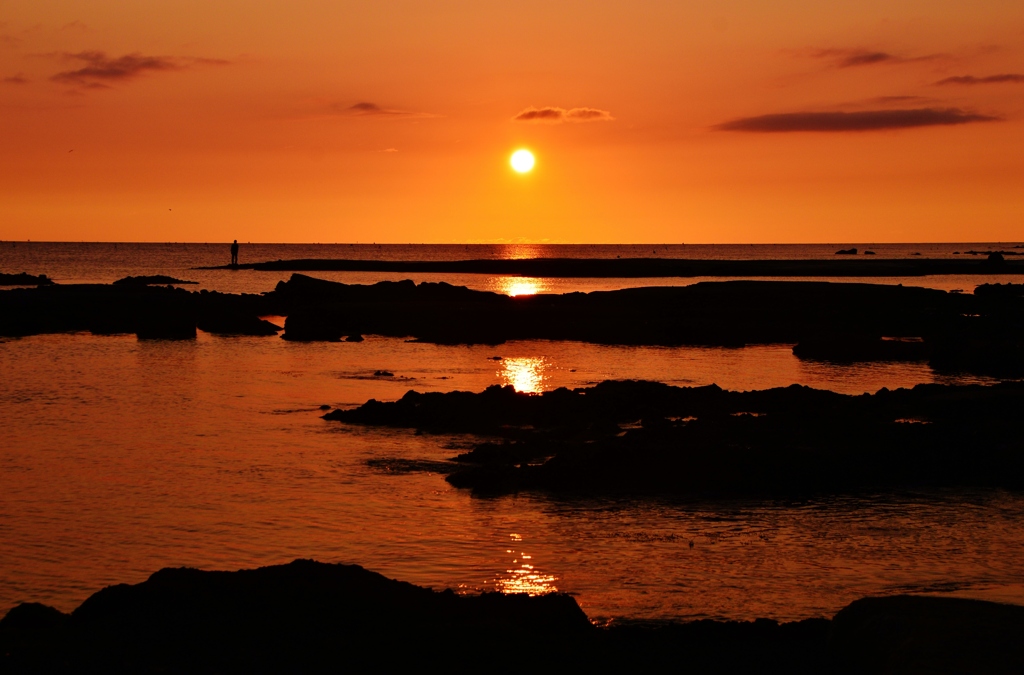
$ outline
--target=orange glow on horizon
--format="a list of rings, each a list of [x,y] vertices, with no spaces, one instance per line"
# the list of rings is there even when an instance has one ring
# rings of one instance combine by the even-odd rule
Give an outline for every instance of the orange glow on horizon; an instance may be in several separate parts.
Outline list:
[[[1000,0],[974,5],[932,3],[925,14],[910,0],[842,7],[806,0],[754,3],[604,2],[592,13],[556,3],[477,3],[465,11],[445,10],[406,0],[389,5],[272,0],[255,7],[229,0],[213,9],[165,0],[128,4],[107,0],[44,3],[15,0],[5,4],[0,33],[0,240],[452,243],[473,241],[757,243],[772,242],[1012,241],[1019,238],[1024,202],[1024,118],[1021,114],[1024,3]],[[510,152],[530,147],[541,160],[543,176],[509,170]]]

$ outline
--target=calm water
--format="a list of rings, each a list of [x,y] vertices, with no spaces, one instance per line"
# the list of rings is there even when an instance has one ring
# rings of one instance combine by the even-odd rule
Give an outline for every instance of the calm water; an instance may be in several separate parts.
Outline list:
[[[594,619],[771,616],[782,620],[830,614],[857,597],[875,593],[934,592],[1024,602],[1024,572],[1018,562],[1024,541],[1024,496],[1000,491],[952,491],[836,498],[801,502],[561,500],[533,494],[485,500],[451,488],[437,474],[400,472],[388,461],[374,469],[367,460],[450,458],[470,439],[349,427],[320,420],[319,405],[348,406],[418,390],[480,389],[497,382],[528,391],[589,384],[610,378],[645,378],[683,385],[715,383],[733,390],[802,384],[854,393],[937,380],[923,363],[840,367],[797,361],[788,344],[737,349],[619,347],[540,341],[469,347],[436,346],[370,336],[361,344],[294,344],[275,338],[220,338],[201,333],[195,342],[140,342],[131,336],[47,335],[0,342],[0,609],[31,599],[69,610],[105,584],[138,581],[168,564],[227,569],[286,562],[297,557],[357,563],[396,578],[434,587],[571,592]],[[224,245],[0,244],[0,270],[45,273],[60,281],[109,281],[130,274],[170,273],[223,290],[269,290],[280,276],[251,272],[193,272],[190,267],[221,262]],[[488,257],[516,254],[507,247],[313,247],[243,247],[243,258],[413,256]],[[534,280],[472,277],[475,287],[517,292],[615,287],[619,280]],[[743,247],[666,247],[666,255],[706,256],[740,257]],[[828,247],[755,247],[763,257],[819,257]],[[986,245],[910,246],[934,257]],[[393,276],[336,274],[319,276],[366,281]],[[542,255],[569,255],[573,247],[543,247]],[[634,255],[629,247],[613,247],[610,255]],[[578,256],[609,247],[574,247]],[[375,378],[378,368],[395,373],[395,378]]]
[[[466,439],[347,427],[319,419],[319,404],[346,405],[399,396],[407,390],[480,389],[491,383],[509,383],[526,390],[581,385],[611,377],[659,377],[678,384],[718,383],[728,388],[749,389],[800,382],[852,392],[933,380],[925,366],[892,365],[845,369],[799,363],[785,346],[729,349],[605,347],[572,343],[522,342],[495,347],[444,347],[371,337],[361,344],[294,344],[275,338],[219,338],[203,334],[194,342],[141,342],[130,336],[101,337],[84,334],[37,336],[0,343],[0,405],[4,411],[0,446],[0,607],[31,599],[69,609],[106,583],[139,581],[158,568],[172,564],[225,569],[284,562],[299,557],[360,563],[383,574],[434,587],[573,592],[592,618],[775,617],[782,619],[827,615],[863,594],[917,590],[1024,601],[1024,574],[1018,562],[1024,541],[1024,498],[997,491],[890,495],[802,502],[732,502],[566,501],[531,495],[484,500],[450,488],[438,474],[393,472],[367,466],[368,459],[451,457]],[[395,372],[393,381],[372,377],[375,368]]]
[[[287,245],[242,243],[240,257],[241,262],[304,258],[327,258],[417,260],[500,259],[533,257],[606,258],[775,259],[833,259],[835,250],[852,247],[875,250],[878,258],[909,258],[916,252],[927,258],[960,258],[968,250],[1024,251],[1012,243],[746,245],[463,245]],[[271,290],[278,281],[289,278],[291,272],[262,272],[247,270],[196,270],[191,268],[230,263],[228,244],[149,244],[0,242],[0,272],[46,274],[60,283],[108,283],[128,275],[163,274],[200,283],[197,287],[228,292],[261,292]],[[471,288],[513,294],[608,290],[639,286],[690,285],[708,278],[574,279],[540,278],[484,275],[335,272],[315,272],[312,276],[350,283],[372,283],[383,280],[442,281]],[[1024,275],[942,276],[857,279],[862,282],[912,285],[970,292],[980,283],[1024,282]]]

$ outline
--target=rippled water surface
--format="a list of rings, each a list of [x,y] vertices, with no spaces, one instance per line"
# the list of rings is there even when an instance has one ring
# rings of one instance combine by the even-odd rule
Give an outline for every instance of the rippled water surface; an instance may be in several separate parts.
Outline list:
[[[532,494],[480,499],[449,487],[437,473],[406,472],[396,459],[445,459],[470,439],[343,426],[320,419],[319,405],[342,406],[399,397],[407,390],[480,389],[496,382],[531,391],[630,377],[748,389],[802,383],[854,393],[935,380],[925,365],[891,364],[842,369],[799,362],[785,345],[739,349],[627,348],[537,341],[490,347],[446,347],[370,337],[362,344],[295,344],[275,338],[218,338],[201,333],[195,342],[145,342],[130,336],[52,335],[0,341],[0,609],[31,599],[69,610],[105,584],[139,581],[165,565],[226,569],[285,562],[298,557],[357,563],[399,579],[435,587],[572,592],[592,618],[771,617],[782,619],[829,615],[855,598],[872,593],[939,592],[1024,602],[1024,498],[1014,493],[987,491],[871,495],[798,502],[563,500]],[[374,377],[374,370],[392,371],[394,378]]]

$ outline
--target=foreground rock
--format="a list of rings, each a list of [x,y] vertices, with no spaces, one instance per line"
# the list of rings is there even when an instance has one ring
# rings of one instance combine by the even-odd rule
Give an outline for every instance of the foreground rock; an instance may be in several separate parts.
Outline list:
[[[430,432],[479,434],[493,438],[454,459],[464,467],[447,476],[451,484],[491,494],[533,489],[562,493],[660,493],[678,495],[794,495],[918,486],[992,486],[1024,488],[1024,436],[1020,435],[1019,412],[1024,406],[1024,383],[1005,383],[990,387],[931,385],[853,396],[797,386],[752,392],[728,392],[715,386],[682,388],[651,382],[608,381],[591,388],[550,391],[538,396],[516,393],[512,387],[491,387],[483,392],[409,393],[396,402],[370,401],[357,409],[332,411],[323,417],[349,423],[412,428]]]
[[[1019,637],[1024,626],[1024,608],[983,602],[907,596],[861,600],[841,611],[834,620],[812,619],[783,625],[774,621],[637,624],[595,628],[570,596],[455,595],[392,580],[358,567],[299,560],[287,565],[232,572],[204,572],[192,569],[164,569],[140,584],[112,586],[93,595],[69,615],[39,604],[19,604],[0,621],[0,671],[14,673],[231,673],[392,672],[399,668],[431,672],[660,672],[681,670],[709,673],[990,673],[1019,672],[1024,665]]]

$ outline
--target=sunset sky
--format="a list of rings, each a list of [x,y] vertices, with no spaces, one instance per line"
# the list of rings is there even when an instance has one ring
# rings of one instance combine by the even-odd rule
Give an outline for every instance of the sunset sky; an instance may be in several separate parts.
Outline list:
[[[577,1],[457,2],[284,0],[0,0],[0,239],[155,241],[376,242],[778,242],[1001,241],[1024,239],[1024,1],[878,0]],[[508,158],[517,148],[530,148],[538,161],[530,173],[512,172]]]

